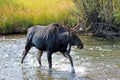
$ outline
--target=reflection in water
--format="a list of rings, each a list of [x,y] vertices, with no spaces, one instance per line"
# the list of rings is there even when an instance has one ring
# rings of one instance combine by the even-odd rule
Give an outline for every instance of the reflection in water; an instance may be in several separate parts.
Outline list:
[[[36,48],[32,48],[26,58],[23,64],[20,64],[21,58],[23,56],[21,56],[24,49],[26,38],[25,40],[25,36],[21,35],[17,36],[13,35],[15,36],[4,36],[0,37],[0,80],[119,80],[120,78],[120,41],[108,41],[104,40],[102,41],[98,39],[91,38],[87,36],[81,36],[82,41],[83,39],[84,45],[85,45],[83,50],[80,50],[75,47],[72,47],[71,55],[73,58],[74,65],[76,73],[74,74],[69,71],[70,65],[69,60],[65,58],[59,53],[57,53],[53,54],[53,68],[52,72],[49,72],[48,67],[46,53],[45,51],[42,57],[42,62],[43,66],[41,67],[40,68],[36,58],[37,49]]]

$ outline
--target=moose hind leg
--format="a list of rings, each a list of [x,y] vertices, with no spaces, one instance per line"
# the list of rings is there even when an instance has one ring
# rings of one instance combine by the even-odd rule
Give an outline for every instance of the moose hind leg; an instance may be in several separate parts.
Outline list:
[[[75,68],[74,70],[73,62],[72,58],[69,53],[65,52],[66,53],[62,53],[64,57],[65,56],[68,60],[69,58],[69,60],[71,64],[71,69],[72,73],[75,73]]]
[[[30,45],[26,45],[25,50],[22,55],[23,56],[21,62],[22,64],[28,52],[31,48],[31,46]]]
[[[41,57],[43,53],[43,51],[42,50],[38,50],[37,58],[38,62],[40,65],[41,66],[42,66],[41,61]]]

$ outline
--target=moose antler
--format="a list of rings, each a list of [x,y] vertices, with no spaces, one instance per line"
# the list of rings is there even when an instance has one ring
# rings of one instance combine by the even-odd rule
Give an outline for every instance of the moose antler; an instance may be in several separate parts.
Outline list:
[[[80,31],[83,30],[84,30],[84,28],[88,19],[85,20],[85,23],[82,23],[82,21],[83,21],[81,17],[80,18],[79,16],[78,21],[74,27],[72,29],[70,26],[70,22],[66,22],[62,20],[61,22],[62,26],[69,30],[71,31],[69,32],[76,32],[80,30]]]
[[[66,29],[70,29],[70,22],[66,22],[62,20],[61,22],[62,26],[66,28]]]
[[[70,30],[73,32],[75,32],[84,30],[85,26],[86,28],[86,23],[88,19],[87,18],[83,24],[82,20],[83,21],[81,17],[79,17],[78,20],[77,24]]]

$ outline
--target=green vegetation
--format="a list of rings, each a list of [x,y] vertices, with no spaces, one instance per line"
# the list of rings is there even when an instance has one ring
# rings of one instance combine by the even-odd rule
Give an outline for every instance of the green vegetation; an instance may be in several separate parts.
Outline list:
[[[70,13],[71,11],[71,9],[74,5],[72,1],[70,0],[53,0],[55,1],[51,0],[0,0],[0,34],[13,33],[13,32],[16,33],[20,32],[21,33],[26,31],[28,27],[32,26],[30,25],[35,25],[39,24],[42,25],[46,25],[53,22],[60,22],[62,20],[67,20],[74,21],[74,19]]]
[[[85,21],[86,26],[83,27],[84,31],[91,33],[95,36],[100,36],[105,37],[111,39],[116,39],[120,38],[120,0],[75,0],[74,2],[78,9],[80,15]]]
[[[32,26],[33,25],[47,25],[53,22],[57,22],[59,23],[62,21],[66,22],[70,22],[72,26],[78,19],[75,17],[80,16],[79,22],[83,24],[83,27],[82,25],[83,32],[87,32],[92,33],[96,36],[104,36],[109,38],[113,38],[120,37],[120,0],[0,0],[0,34],[17,33],[25,33],[28,27]]]
[[[91,20],[91,22],[95,23],[93,22],[98,22],[97,19],[99,19],[99,23],[101,21],[108,23],[113,23],[113,25],[115,20],[115,24],[120,24],[120,22],[116,22],[120,20],[120,13],[119,15],[120,11],[120,0],[77,0],[75,1],[74,2],[78,9],[80,16],[82,16],[84,18],[90,18]]]

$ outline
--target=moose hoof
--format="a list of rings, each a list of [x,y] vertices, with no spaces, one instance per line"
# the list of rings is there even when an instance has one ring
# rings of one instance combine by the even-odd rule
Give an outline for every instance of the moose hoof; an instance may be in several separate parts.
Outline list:
[[[41,67],[43,67],[43,65],[41,64],[38,65]]]
[[[51,67],[48,71],[51,72],[52,72],[52,71]]]
[[[73,70],[72,73],[75,73],[75,70]]]
[[[21,62],[22,65],[23,61],[23,59]]]
[[[40,67],[43,67],[43,65],[40,65]]]
[[[73,67],[71,70],[72,73],[75,73],[75,69]]]

